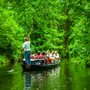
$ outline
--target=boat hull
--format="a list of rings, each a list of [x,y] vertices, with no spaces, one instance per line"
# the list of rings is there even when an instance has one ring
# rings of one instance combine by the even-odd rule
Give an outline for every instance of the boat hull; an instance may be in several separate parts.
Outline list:
[[[43,65],[31,65],[29,66],[22,64],[21,65],[24,71],[25,69],[25,71],[28,70],[28,71],[39,70],[50,69],[58,66],[59,64],[60,66],[60,62],[59,62],[55,64]]]

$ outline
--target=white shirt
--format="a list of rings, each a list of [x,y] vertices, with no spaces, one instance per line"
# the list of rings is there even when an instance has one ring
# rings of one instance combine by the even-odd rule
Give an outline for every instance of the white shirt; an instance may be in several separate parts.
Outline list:
[[[59,54],[57,54],[57,57],[54,53],[55,57],[55,58],[59,58]]]
[[[51,59],[55,59],[55,58],[54,54],[53,57],[51,53],[49,56]]]
[[[26,41],[28,42],[24,42],[23,45],[24,51],[30,51],[30,41]]]

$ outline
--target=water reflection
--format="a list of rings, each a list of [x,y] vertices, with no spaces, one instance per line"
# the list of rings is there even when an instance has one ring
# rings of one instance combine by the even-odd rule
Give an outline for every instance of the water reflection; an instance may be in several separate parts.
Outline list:
[[[0,66],[0,90],[90,90],[90,66],[89,68],[85,68],[87,67],[82,63],[68,63],[67,61],[63,60],[60,64],[60,66],[51,70],[47,71],[40,71],[24,72],[22,68],[20,63],[17,63],[17,65],[14,70],[13,72],[6,72],[10,70],[11,70],[13,66],[12,64],[5,66]]]
[[[25,86],[25,90],[35,90],[33,89],[37,90],[35,89],[40,90],[42,90],[43,87],[43,90],[45,89],[46,85],[47,81],[46,83],[48,77],[49,78],[52,77],[50,78],[57,76],[59,76],[60,71],[60,67],[58,67],[53,69],[52,69],[48,71],[34,71],[24,72],[23,70],[23,74]]]
[[[31,86],[31,73],[29,72],[24,72],[24,81],[26,85],[25,88],[25,90],[30,90]]]

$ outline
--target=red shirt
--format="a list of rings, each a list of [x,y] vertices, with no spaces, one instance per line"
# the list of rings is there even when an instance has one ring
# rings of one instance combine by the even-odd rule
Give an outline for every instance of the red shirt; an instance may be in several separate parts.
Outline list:
[[[43,55],[41,55],[36,59],[44,59],[44,63],[46,64],[47,63],[46,60],[45,55],[41,54]]]
[[[37,58],[41,55],[38,55],[34,58],[37,59],[39,59]]]
[[[49,58],[48,59],[48,60],[51,64],[51,59]]]
[[[43,55],[41,55],[36,59],[45,59],[45,55],[41,54]]]

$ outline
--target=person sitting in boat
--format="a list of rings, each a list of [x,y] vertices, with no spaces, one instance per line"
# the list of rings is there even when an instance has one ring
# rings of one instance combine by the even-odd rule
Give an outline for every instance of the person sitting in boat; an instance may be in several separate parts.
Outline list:
[[[45,52],[45,56],[48,64],[50,64],[49,59],[49,53]]]
[[[49,56],[50,52],[47,53],[46,51],[45,56],[48,64],[51,64],[51,60]]]
[[[60,59],[59,54],[57,52],[56,50],[54,56],[55,54],[55,59],[57,63]]]
[[[50,52],[51,51],[47,50],[47,54],[50,54]]]
[[[51,58],[51,63],[54,64],[55,57],[54,52],[53,50],[51,54],[49,54],[50,60]]]
[[[32,51],[31,55],[31,59],[35,59],[34,53]]]
[[[52,51],[49,55],[50,58],[53,54],[54,56],[54,51]]]
[[[49,57],[53,55],[54,53],[54,51],[52,51],[49,55]]]
[[[42,53],[37,59],[44,59],[44,64],[48,64],[47,63],[45,55],[45,52],[43,50]]]
[[[37,54],[33,55],[35,56],[36,59]]]
[[[47,53],[48,52],[45,52],[45,56],[48,60],[49,56]]]
[[[48,64],[51,64],[51,58],[48,58]]]
[[[37,55],[35,58],[35,59],[39,59],[38,58],[40,55],[40,51],[39,52],[38,50]]]

